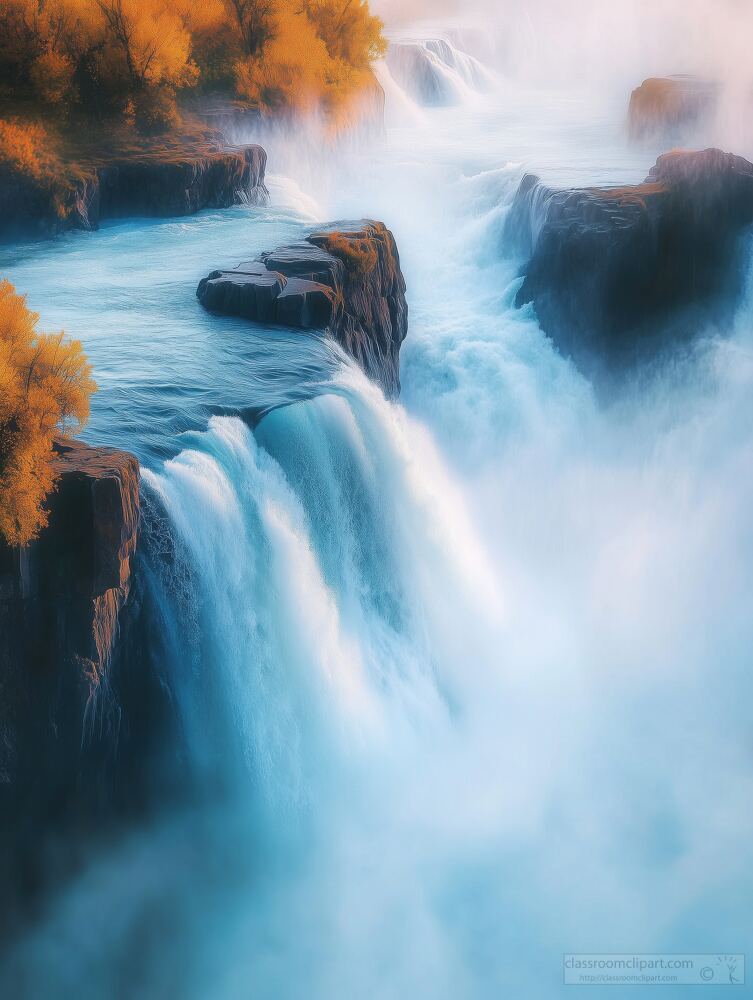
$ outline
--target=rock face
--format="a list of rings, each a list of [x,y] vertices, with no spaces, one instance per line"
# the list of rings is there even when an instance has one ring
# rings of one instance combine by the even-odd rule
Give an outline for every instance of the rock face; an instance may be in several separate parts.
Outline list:
[[[13,172],[0,171],[0,237],[31,235],[51,236],[70,229],[96,229],[101,221],[109,218],[188,215],[205,208],[224,208],[242,201],[261,202],[268,196],[264,184],[266,153],[259,145],[250,145],[226,150],[206,150],[194,155],[184,153],[114,158],[110,161],[82,169],[74,176],[54,185]]]
[[[101,725],[103,704],[107,700],[108,674],[115,651],[121,617],[130,596],[139,518],[139,468],[136,458],[125,452],[68,441],[57,444],[58,487],[49,499],[50,521],[37,540],[21,551],[0,546],[0,799],[30,822],[41,814],[52,820],[76,799],[89,731]]]
[[[673,152],[660,157],[643,184],[621,188],[550,190],[529,174],[522,181],[508,220],[507,233],[529,257],[515,304],[533,303],[542,326],[564,353],[570,354],[582,368],[623,366],[660,352],[667,343],[694,335],[704,323],[720,321],[734,305],[743,281],[740,258],[741,241],[753,220],[753,165],[744,159],[712,148],[701,152]]]
[[[674,76],[667,78],[649,78],[631,93],[628,118],[631,137],[638,139],[661,134],[676,135],[684,130],[697,125],[714,112],[720,93],[720,84],[690,76]]]
[[[98,219],[137,216],[176,216],[192,214],[204,208],[225,208],[244,199],[256,202],[266,198],[264,183],[266,152],[258,144],[195,158],[160,163],[130,162],[115,163],[99,169]]]
[[[380,384],[389,397],[399,394],[399,350],[407,332],[407,304],[397,248],[392,234],[381,222],[361,221],[353,223],[340,223],[313,233],[305,240],[263,255],[261,260],[240,264],[230,271],[214,271],[201,281],[197,290],[199,301],[209,310],[245,318],[256,322],[308,329],[328,330],[346,352],[356,359],[368,375]]]

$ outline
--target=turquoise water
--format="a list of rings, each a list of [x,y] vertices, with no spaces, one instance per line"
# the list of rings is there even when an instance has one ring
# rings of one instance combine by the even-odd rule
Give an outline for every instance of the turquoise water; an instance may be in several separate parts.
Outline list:
[[[175,654],[168,670],[201,788],[222,775],[223,793],[117,839],[56,896],[5,966],[20,996],[182,998],[550,998],[562,995],[562,952],[743,952],[752,932],[753,790],[749,711],[753,581],[753,319],[749,299],[722,338],[710,330],[693,358],[656,372],[610,401],[597,401],[591,386],[543,335],[531,311],[512,308],[520,264],[504,241],[504,215],[525,168],[558,183],[619,183],[643,178],[658,151],[628,147],[617,103],[503,88],[459,107],[431,111],[396,105],[387,135],[372,148],[322,155],[309,135],[270,138],[271,204],[178,220],[121,223],[47,244],[1,250],[0,265],[51,328],[60,326],[84,340],[100,384],[87,437],[132,448],[144,462],[143,488],[177,552],[160,583],[175,603]],[[362,216],[382,218],[396,233],[408,286],[411,328],[402,355],[402,402],[393,405],[327,342],[295,332],[266,330],[204,314],[193,295],[200,276],[295,238],[319,220]],[[238,416],[299,398],[314,396],[273,410],[251,430]],[[611,987],[609,997],[635,996],[641,989]]]

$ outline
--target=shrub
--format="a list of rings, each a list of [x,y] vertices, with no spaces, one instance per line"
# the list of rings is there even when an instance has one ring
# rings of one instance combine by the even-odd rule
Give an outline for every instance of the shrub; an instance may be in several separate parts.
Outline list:
[[[58,161],[54,153],[52,140],[47,131],[41,124],[0,119],[0,167],[4,166],[38,180],[54,172]]]
[[[72,205],[72,187],[68,172],[57,152],[57,143],[46,128],[38,123],[0,119],[0,171],[7,170],[30,182],[45,195],[53,209],[61,219],[70,212]]]
[[[18,295],[7,280],[0,282],[0,533],[10,545],[24,545],[31,541],[48,522],[43,502],[55,484],[52,443],[54,436],[75,434],[85,424],[89,413],[89,399],[96,386],[91,376],[91,368],[79,342],[65,340],[63,333],[45,334],[37,331],[38,316],[27,308],[25,297]]]
[[[324,249],[345,263],[349,275],[358,278],[363,279],[375,269],[378,263],[378,255],[374,241],[364,238],[353,237],[336,232],[326,236],[321,244]]]
[[[75,89],[73,81],[74,65],[70,58],[64,54],[49,49],[34,61],[30,71],[30,80],[36,92],[44,103],[60,106],[73,100],[75,93]]]

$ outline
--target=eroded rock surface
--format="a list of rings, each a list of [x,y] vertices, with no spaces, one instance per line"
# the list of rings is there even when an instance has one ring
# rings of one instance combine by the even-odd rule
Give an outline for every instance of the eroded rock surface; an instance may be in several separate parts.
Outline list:
[[[133,455],[110,448],[95,447],[67,440],[57,445],[56,465],[60,475],[57,488],[48,500],[49,523],[37,540],[23,550],[0,546],[0,796],[4,804],[36,819],[42,814],[52,817],[76,798],[89,727],[98,726],[97,701],[107,697],[108,672],[117,645],[121,616],[130,596],[139,520],[139,465]]]
[[[404,282],[394,237],[382,222],[361,221],[352,223],[339,223],[311,234],[307,239],[262,255],[261,260],[243,263],[228,271],[212,271],[198,286],[197,295],[202,305],[213,311],[245,318],[257,322],[306,329],[328,330],[338,342],[392,398],[399,393],[399,350],[407,332],[407,307]]]
[[[617,367],[655,354],[668,343],[691,337],[706,325],[721,322],[738,301],[743,277],[741,250],[753,220],[753,163],[713,148],[699,152],[673,152],[660,157],[643,184],[616,188],[550,189],[530,175],[523,178],[508,220],[507,233],[529,257],[516,301],[519,306],[532,301],[542,327],[561,349],[587,370],[596,363]]]
[[[267,197],[265,185],[266,152],[257,144],[242,147],[147,155],[115,155],[103,162],[89,163],[54,183],[4,168],[0,172],[0,238],[10,238],[28,235],[49,236],[71,229],[97,229],[101,221],[109,218],[179,216],[189,215],[205,208],[224,208],[242,201],[261,202]]]

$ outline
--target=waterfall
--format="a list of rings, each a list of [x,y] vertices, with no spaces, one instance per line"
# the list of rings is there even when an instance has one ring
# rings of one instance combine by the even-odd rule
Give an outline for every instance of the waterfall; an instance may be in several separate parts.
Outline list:
[[[372,1000],[550,1000],[560,994],[562,951],[740,951],[751,934],[750,698],[753,466],[753,257],[746,298],[727,337],[711,329],[694,352],[601,406],[586,379],[542,332],[532,307],[514,308],[521,267],[546,217],[549,187],[620,184],[645,178],[647,153],[621,144],[625,96],[505,86],[485,95],[483,68],[421,27],[414,54],[451,106],[425,108],[412,63],[389,59],[375,68],[387,96],[388,140],[363,153],[333,156],[294,127],[272,139],[271,203],[175,220],[127,222],[4,255],[7,269],[49,328],[82,335],[101,381],[88,434],[141,450],[145,577],[160,642],[159,679],[176,722],[166,800],[131,826],[106,832],[72,877],[55,885],[36,921],[11,943],[0,965],[0,995],[17,998],[179,1000]],[[401,350],[402,402],[390,403],[327,338],[210,315],[196,305],[197,278],[303,236],[313,221],[366,216],[384,219],[395,230],[411,303],[410,332]],[[510,211],[524,174],[540,175],[520,213]]]
[[[490,627],[500,608],[499,587],[450,478],[428,438],[399,408],[388,403],[360,372],[348,364],[325,395],[268,413],[253,432],[238,418],[214,417],[206,432],[189,434],[184,449],[159,472],[143,475],[167,515],[181,578],[192,580],[196,639],[175,658],[180,675],[173,678],[189,743],[199,768],[221,769],[237,791],[250,777],[273,812],[316,798],[318,776],[334,773],[322,765],[322,757],[352,762],[352,754],[395,738],[396,727],[409,731],[439,724],[462,702],[459,666],[468,652],[460,631]]]
[[[397,38],[390,43],[386,61],[393,78],[418,104],[429,106],[440,106],[469,103],[479,93],[489,88],[493,77],[478,59],[458,49],[446,36],[421,40]]]

